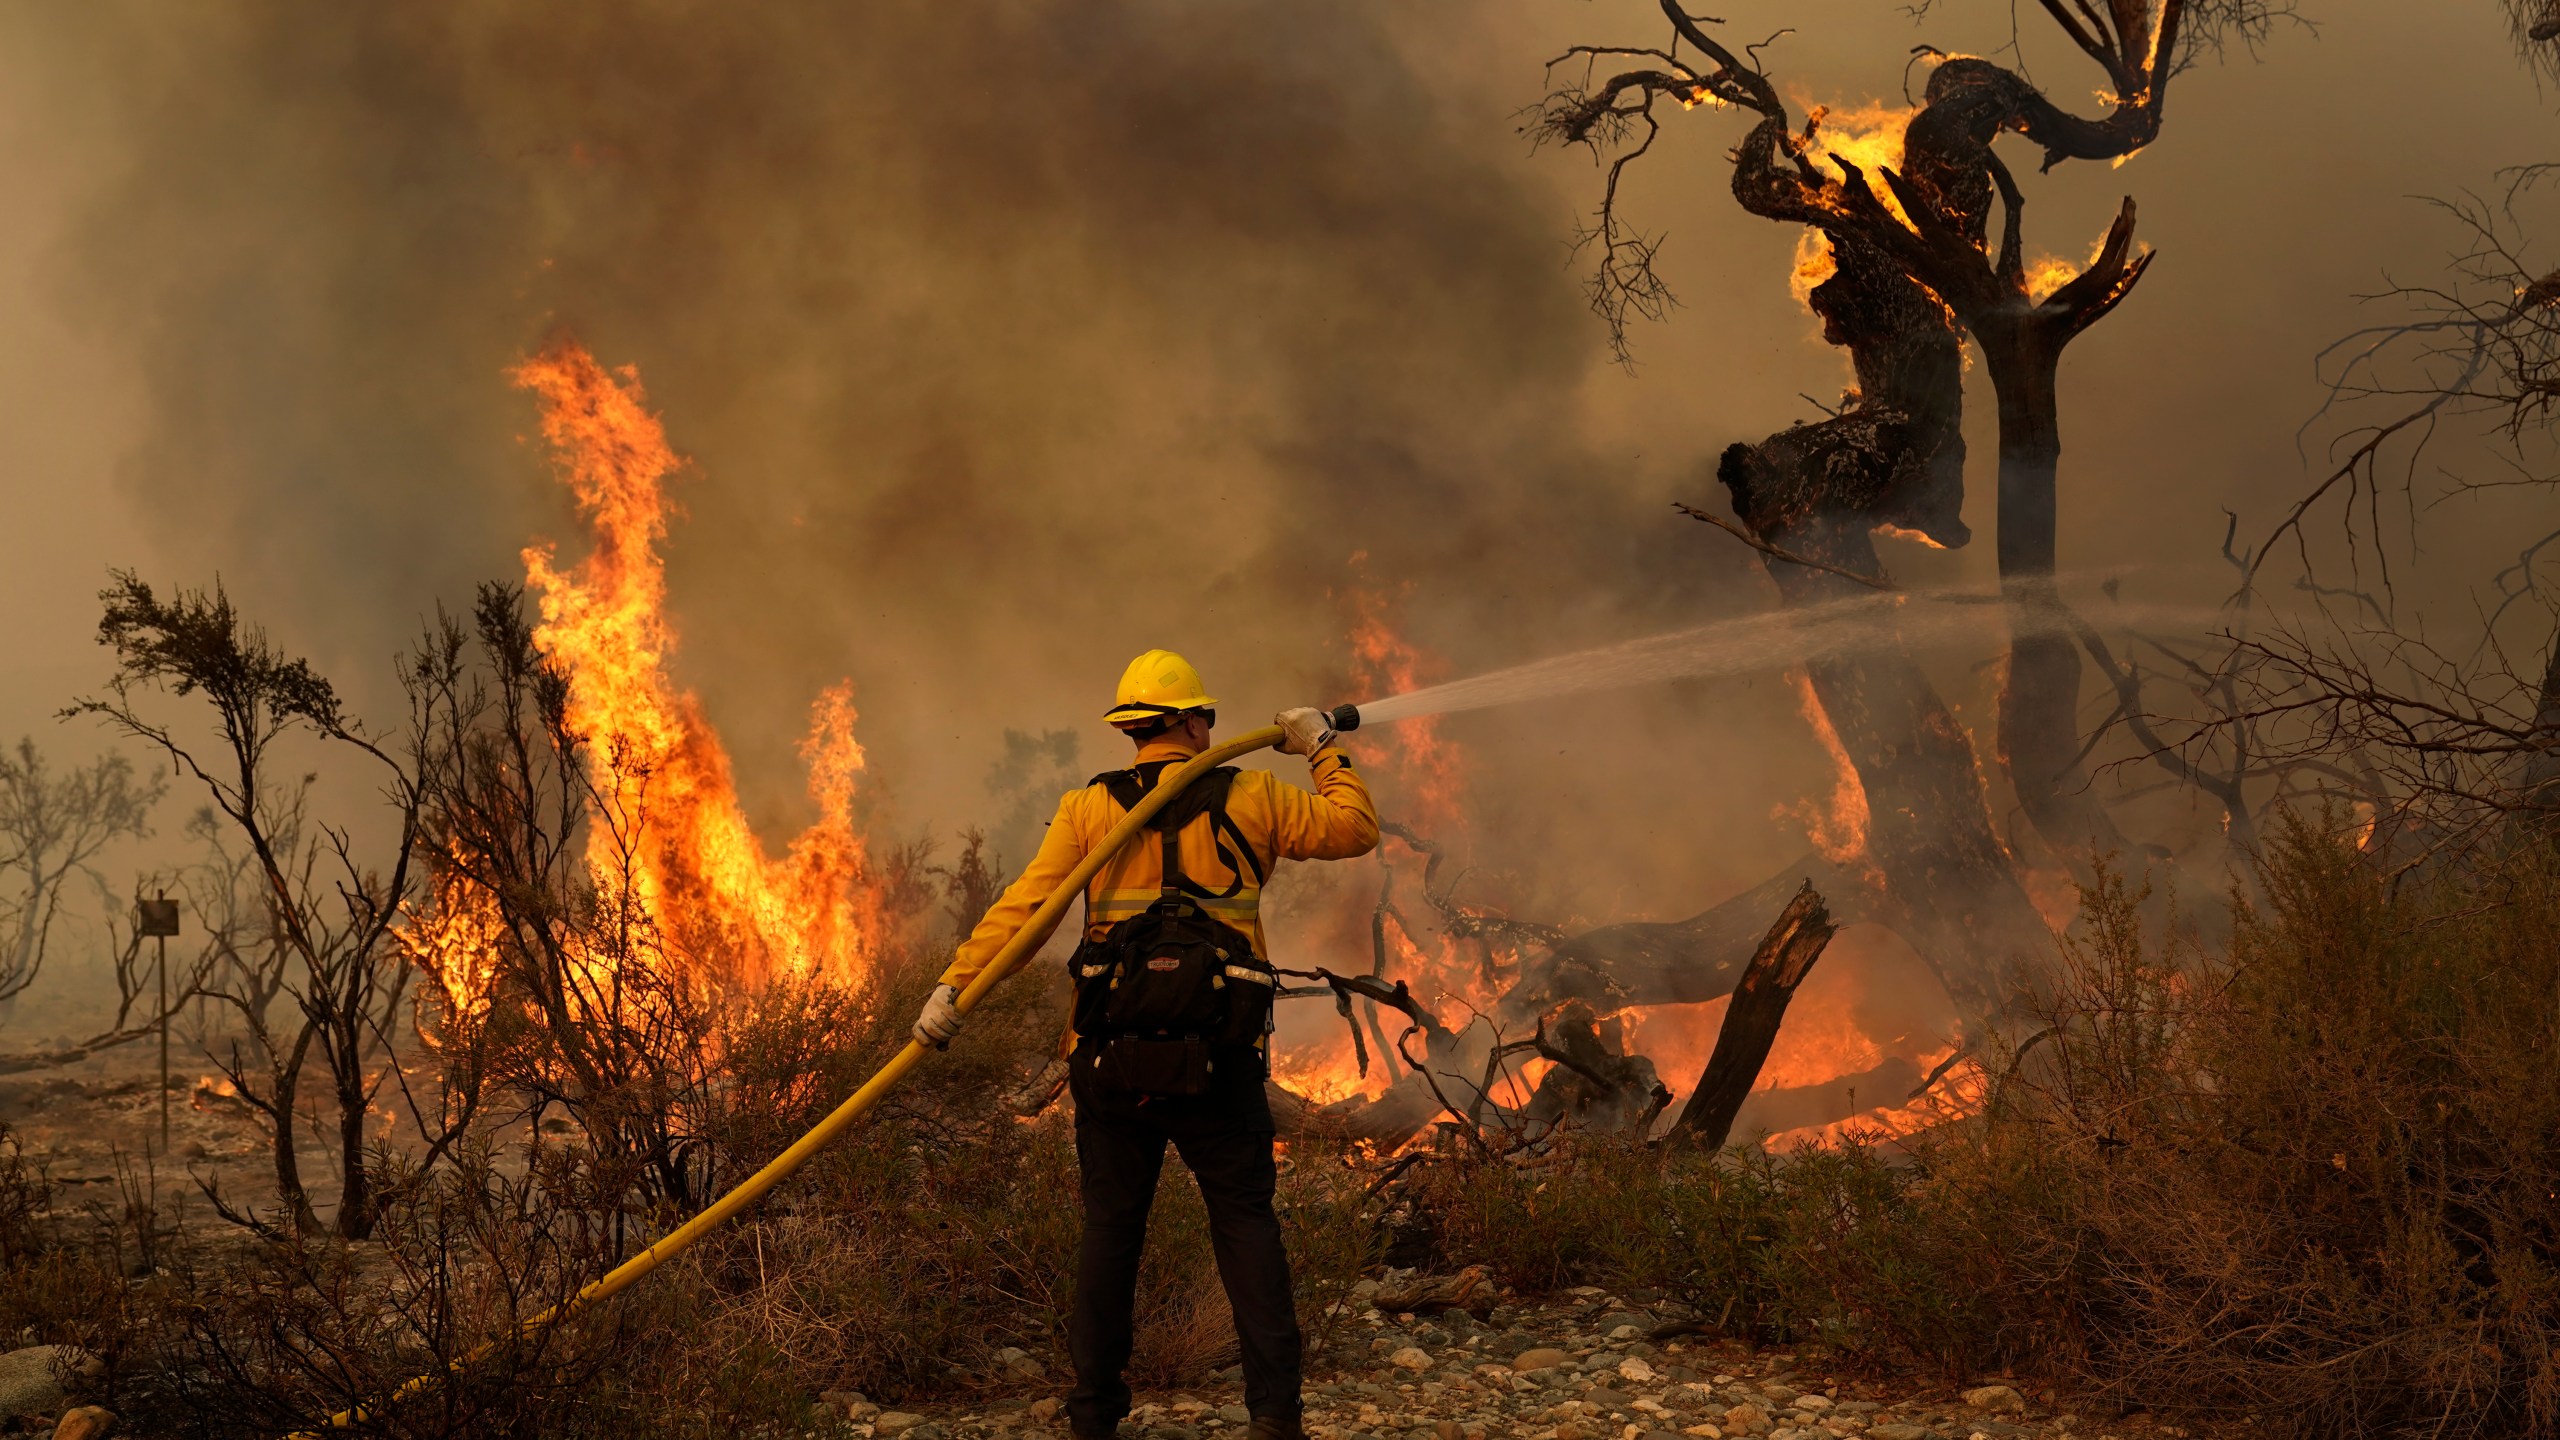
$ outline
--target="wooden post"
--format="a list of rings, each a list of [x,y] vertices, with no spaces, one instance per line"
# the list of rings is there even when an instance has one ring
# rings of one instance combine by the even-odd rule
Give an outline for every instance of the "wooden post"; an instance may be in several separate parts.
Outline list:
[[[153,899],[137,902],[137,935],[154,937],[157,941],[158,1012],[160,1063],[159,1106],[161,1154],[165,1157],[169,1149],[170,1028],[171,1014],[168,992],[166,940],[178,933],[180,907],[160,890]]]

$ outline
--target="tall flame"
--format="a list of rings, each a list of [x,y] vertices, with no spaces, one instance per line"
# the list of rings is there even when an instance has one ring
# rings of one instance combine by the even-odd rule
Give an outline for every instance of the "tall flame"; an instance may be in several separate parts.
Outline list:
[[[1811,139],[1806,147],[1809,157],[1832,181],[1846,183],[1846,172],[1832,158],[1837,156],[1859,167],[1870,190],[1894,215],[1910,223],[1897,198],[1882,181],[1881,170],[1902,166],[1905,131],[1915,110],[1878,103],[1843,111],[1819,104],[1806,109]],[[1798,236],[1790,288],[1801,304],[1837,271],[1829,238],[1818,228],[1808,227]]]
[[[1369,769],[1391,789],[1396,819],[1429,838],[1446,839],[1460,827],[1463,758],[1459,748],[1440,734],[1438,716],[1419,716],[1378,732],[1363,732],[1361,739]],[[1352,615],[1348,640],[1351,684],[1359,696],[1381,698],[1405,693],[1442,678],[1436,664],[1397,630],[1394,613],[1403,589],[1391,591],[1368,580],[1364,551],[1350,558],[1355,578],[1342,594]]]
[[[818,698],[801,750],[819,817],[776,858],[767,855],[738,800],[727,755],[692,694],[676,685],[665,668],[677,636],[665,613],[666,579],[658,548],[672,512],[662,484],[680,464],[630,367],[611,374],[577,344],[560,341],[509,372],[514,383],[535,393],[556,469],[589,525],[592,551],[564,570],[550,544],[530,545],[521,555],[542,616],[535,643],[569,675],[568,728],[585,743],[605,814],[590,830],[588,864],[599,884],[649,917],[671,952],[712,978],[751,984],[789,975],[855,985],[865,980],[881,917],[865,881],[865,854],[851,805],[862,763],[848,683],[831,687]]]
[[[1862,781],[1803,670],[1794,670],[1788,675],[1795,688],[1800,709],[1826,753],[1833,769],[1833,787],[1827,803],[1801,802],[1778,805],[1773,818],[1792,818],[1802,825],[1817,850],[1835,864],[1845,864],[1862,856],[1867,846],[1870,812]]]

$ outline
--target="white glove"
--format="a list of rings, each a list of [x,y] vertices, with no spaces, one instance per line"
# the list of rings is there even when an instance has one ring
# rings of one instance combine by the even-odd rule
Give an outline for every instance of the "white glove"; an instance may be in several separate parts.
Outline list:
[[[955,1004],[959,994],[958,988],[946,983],[939,985],[928,999],[910,1033],[917,1043],[937,1049],[945,1048],[961,1027],[963,1017]]]
[[[1286,732],[1278,747],[1283,753],[1311,757],[1335,739],[1335,732],[1330,726],[1327,712],[1309,707],[1301,707],[1282,712],[1275,717],[1275,723]]]

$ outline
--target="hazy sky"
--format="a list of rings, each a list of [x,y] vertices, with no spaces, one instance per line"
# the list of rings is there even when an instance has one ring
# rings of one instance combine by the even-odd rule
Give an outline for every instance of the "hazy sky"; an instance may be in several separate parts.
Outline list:
[[[1658,44],[1663,26],[1646,0],[1137,0],[744,7],[667,1],[636,5],[26,5],[0,9],[0,469],[13,502],[0,553],[0,728],[78,753],[98,742],[47,717],[105,674],[93,595],[113,565],[174,585],[222,577],[248,610],[389,721],[390,657],[434,603],[518,571],[516,548],[537,535],[579,544],[504,368],[558,327],[641,373],[690,469],[669,551],[682,674],[728,738],[760,815],[794,818],[804,707],[825,684],[852,678],[881,824],[906,834],[978,820],[1002,731],[1082,727],[1093,769],[1116,752],[1095,718],[1126,655],[1158,643],[1192,652],[1242,720],[1331,695],[1353,554],[1405,594],[1414,636],[1466,670],[1765,606],[1757,562],[1668,503],[1716,502],[1712,456],[1809,415],[1845,375],[1785,286],[1795,234],[1741,214],[1725,190],[1734,114],[1678,114],[1626,197],[1686,304],[1638,335],[1635,373],[1612,367],[1566,244],[1600,179],[1580,153],[1532,152],[1514,131],[1548,57],[1573,41]],[[2317,25],[2178,79],[2162,140],[2126,165],[2029,174],[2032,239],[2047,252],[2082,256],[2127,192],[2160,259],[2131,301],[2073,348],[2064,372],[2063,564],[2171,600],[2215,597],[2222,507],[2260,532],[2306,480],[2294,433],[2318,402],[2311,358],[2385,276],[2432,277],[2453,231],[2412,197],[2493,186],[2498,168],[2550,157],[2551,104],[2515,63],[2490,0],[2303,0]],[[1771,679],[1467,717],[1487,853],[1533,869],[1544,851],[1554,902],[1592,914],[1682,912],[1749,880],[1796,836],[1772,812],[1822,776],[1785,684]],[[1942,0],[1919,26],[1892,0],[1728,0],[1730,35],[1795,29],[1765,53],[1786,94],[1847,107],[1898,97],[1914,44],[1991,54],[2009,42],[2010,4]],[[2534,500],[2432,516],[2435,574],[2476,574]],[[2020,5],[2033,76],[2069,105],[2101,83]],[[1988,387],[1973,397],[1969,522],[1990,534]],[[1966,553],[1890,556],[1910,580],[1979,580],[1988,538]],[[1951,656],[1950,694],[1979,706],[1979,656]]]

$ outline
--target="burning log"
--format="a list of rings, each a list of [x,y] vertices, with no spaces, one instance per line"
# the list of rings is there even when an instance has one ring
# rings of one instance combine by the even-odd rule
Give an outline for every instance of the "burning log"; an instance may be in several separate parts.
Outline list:
[[[1765,1063],[1790,1000],[1837,929],[1820,894],[1808,882],[1802,886],[1768,931],[1737,986],[1707,1064],[1690,1100],[1675,1123],[1674,1133],[1712,1149],[1722,1146]]]
[[[1905,1104],[1925,1081],[1917,1064],[1902,1056],[1889,1056],[1871,1069],[1811,1085],[1754,1091],[1745,1099],[1728,1133],[1752,1136],[1827,1125],[1865,1111]]]
[[[1582,1001],[1604,1014],[1628,1007],[1707,1002],[1731,994],[1755,953],[1768,914],[1785,904],[1800,882],[1845,897],[1837,922],[1850,925],[1869,918],[1873,899],[1862,877],[1812,851],[1769,879],[1689,919],[1670,923],[1636,922],[1607,926],[1561,940],[1524,963],[1519,983],[1504,1002],[1507,1015],[1541,1014],[1569,1001]]]

